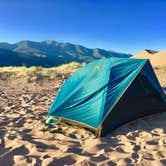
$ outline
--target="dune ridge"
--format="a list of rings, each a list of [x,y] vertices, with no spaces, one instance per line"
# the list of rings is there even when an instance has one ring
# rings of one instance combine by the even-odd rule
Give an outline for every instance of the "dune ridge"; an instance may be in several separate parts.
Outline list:
[[[166,50],[160,51],[159,52],[155,51],[152,53],[151,53],[147,50],[143,50],[145,51],[142,51],[138,53],[131,57],[134,58],[149,59],[152,65],[155,66],[166,66]]]

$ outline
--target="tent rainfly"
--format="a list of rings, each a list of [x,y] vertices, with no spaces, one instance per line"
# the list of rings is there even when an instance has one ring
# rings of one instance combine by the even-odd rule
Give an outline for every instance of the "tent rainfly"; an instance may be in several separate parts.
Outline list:
[[[103,59],[92,62],[79,69],[64,83],[49,109],[48,116],[53,116],[60,121],[82,126],[90,130],[95,133],[97,137],[103,136],[123,124],[137,119],[145,116],[150,115],[157,113],[166,111],[166,99],[161,87],[156,77],[149,60],[144,59],[116,58],[111,58],[107,59]]]

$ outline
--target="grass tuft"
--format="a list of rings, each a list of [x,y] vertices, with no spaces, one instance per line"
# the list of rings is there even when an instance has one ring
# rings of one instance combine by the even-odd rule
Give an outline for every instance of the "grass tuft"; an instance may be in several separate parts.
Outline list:
[[[0,72],[16,72],[25,73],[34,72],[46,74],[50,72],[50,71],[63,72],[63,73],[72,72],[72,71],[77,69],[85,65],[85,63],[83,63],[71,62],[71,63],[58,66],[58,67],[45,68],[38,66],[27,67],[25,66],[16,67],[14,66],[4,67],[0,67]]]

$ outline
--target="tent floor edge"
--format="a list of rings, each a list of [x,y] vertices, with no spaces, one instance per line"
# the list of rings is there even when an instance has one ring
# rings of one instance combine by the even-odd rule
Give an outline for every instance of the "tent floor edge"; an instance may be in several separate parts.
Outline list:
[[[102,125],[100,125],[97,129],[95,133],[96,138],[98,138],[102,136]]]
[[[76,121],[65,118],[59,117],[55,117],[58,118],[58,122],[61,123],[67,124],[68,125],[77,126],[81,128],[85,129],[89,131],[95,135],[96,135],[96,133],[97,129],[91,127],[82,123],[80,123]]]

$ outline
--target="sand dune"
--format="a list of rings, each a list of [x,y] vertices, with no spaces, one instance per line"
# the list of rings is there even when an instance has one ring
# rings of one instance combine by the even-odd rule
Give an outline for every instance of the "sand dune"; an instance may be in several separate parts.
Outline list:
[[[156,53],[151,53],[145,50],[143,51],[142,51],[132,57],[134,58],[138,58],[149,59],[151,62],[153,66],[162,66],[166,65],[166,53],[165,49],[164,51],[154,52]]]
[[[166,112],[145,120],[140,120],[133,124],[123,126],[113,132],[105,137],[101,138],[95,138],[93,134],[83,129],[77,127],[64,124],[59,124],[57,128],[49,128],[44,125],[44,121],[47,117],[47,111],[57,91],[65,78],[66,77],[58,75],[57,79],[47,80],[48,79],[43,80],[31,79],[30,82],[28,76],[23,77],[10,74],[10,77],[6,72],[6,75],[1,73],[0,86],[0,166],[9,166],[13,165],[18,166],[30,166],[34,165],[51,166],[61,166],[65,165],[80,166],[109,166],[113,165],[124,166],[132,165],[141,166],[158,166],[166,165]],[[166,74],[157,70],[159,77],[163,78],[159,80],[166,80]],[[162,85],[166,87],[166,83],[161,81]]]

